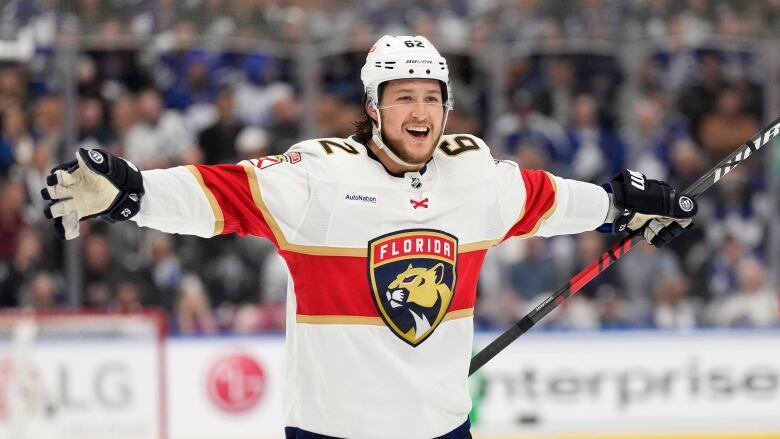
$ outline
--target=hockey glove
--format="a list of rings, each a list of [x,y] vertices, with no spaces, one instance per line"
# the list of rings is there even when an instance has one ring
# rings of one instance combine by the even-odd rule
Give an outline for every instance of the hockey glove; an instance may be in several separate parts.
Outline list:
[[[603,187],[611,194],[612,205],[605,224],[598,230],[612,232],[632,231],[644,228],[643,233],[646,240],[658,248],[666,245],[685,230],[692,227],[692,219],[697,211],[697,202],[692,198],[681,194],[664,182],[645,178],[643,174],[629,170],[624,170]]]
[[[79,235],[79,221],[90,218],[97,217],[111,223],[127,220],[139,212],[141,199],[144,194],[142,176],[136,167],[129,162],[98,149],[89,150],[81,148],[77,151],[75,160],[53,168],[46,181],[47,186],[41,190],[42,199],[53,201],[43,210],[47,219],[54,219],[55,232],[60,239],[73,239]]]

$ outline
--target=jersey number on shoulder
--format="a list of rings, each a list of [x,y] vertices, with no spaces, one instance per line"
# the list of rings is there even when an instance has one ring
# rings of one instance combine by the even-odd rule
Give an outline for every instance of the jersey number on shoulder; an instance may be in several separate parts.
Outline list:
[[[351,154],[357,154],[360,152],[352,146],[345,143],[341,143],[329,140],[320,140],[318,141],[328,155],[334,154],[334,148],[338,148],[347,152]]]
[[[439,145],[439,147],[447,156],[456,156],[462,153],[473,150],[478,150],[479,146],[473,138],[469,136],[461,135],[462,136],[457,136],[450,140],[446,140]]]

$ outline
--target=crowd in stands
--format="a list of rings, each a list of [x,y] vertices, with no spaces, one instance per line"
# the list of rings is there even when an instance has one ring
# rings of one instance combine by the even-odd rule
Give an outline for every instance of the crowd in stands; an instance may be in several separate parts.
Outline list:
[[[57,240],[43,216],[39,192],[51,167],[71,159],[75,147],[104,148],[145,170],[194,163],[217,164],[281,153],[312,131],[317,137],[349,136],[360,113],[361,87],[358,74],[369,45],[382,33],[427,35],[443,51],[452,66],[456,108],[448,123],[448,132],[469,132],[489,138],[494,157],[517,160],[523,167],[542,168],[568,178],[603,183],[625,166],[684,188],[762,127],[779,103],[767,101],[766,60],[754,49],[773,34],[780,12],[780,1],[466,0],[374,0],[347,7],[338,1],[168,0],[9,0],[0,7],[0,42],[30,33],[36,44],[30,60],[0,59],[0,308],[46,310],[69,307],[66,244]],[[779,288],[770,265],[778,248],[770,233],[778,214],[765,159],[755,159],[733,171],[702,198],[695,228],[665,249],[641,245],[538,325],[555,329],[739,327],[765,327],[780,324]],[[108,225],[93,220],[82,224],[77,266],[81,308],[101,312],[132,312],[157,306],[167,311],[172,332],[184,334],[249,333],[284,329],[287,268],[269,241],[251,237],[224,236],[211,239],[165,234],[127,224]],[[480,281],[475,319],[479,328],[503,328],[519,319],[616,240],[613,236],[593,232],[572,236],[510,240],[488,253]],[[304,43],[322,49],[315,62],[316,100],[307,102],[296,48]],[[64,75],[58,44],[74,20],[82,40],[70,76]],[[491,102],[490,47],[505,48],[500,74],[502,102]],[[75,81],[76,105],[70,108],[63,77]],[[630,47],[644,41],[637,60]]]

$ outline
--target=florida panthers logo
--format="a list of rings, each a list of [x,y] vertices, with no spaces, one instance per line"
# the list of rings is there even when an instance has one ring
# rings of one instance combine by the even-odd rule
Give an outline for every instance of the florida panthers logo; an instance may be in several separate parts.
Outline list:
[[[457,256],[457,239],[453,236],[440,231],[426,230],[406,230],[383,236],[369,242],[369,272],[374,300],[380,314],[387,325],[398,337],[413,346],[417,346],[430,336],[443,319],[452,301],[456,278],[455,271]]]

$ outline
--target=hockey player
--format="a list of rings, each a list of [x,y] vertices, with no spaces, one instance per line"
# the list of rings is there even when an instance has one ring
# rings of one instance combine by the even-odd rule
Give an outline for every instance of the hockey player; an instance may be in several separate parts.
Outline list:
[[[442,135],[453,100],[446,61],[426,38],[418,36],[383,36],[369,51],[361,76],[365,89],[365,117],[353,137],[306,140],[293,146],[283,155],[263,157],[233,165],[194,165],[139,172],[131,163],[99,150],[78,150],[75,161],[54,169],[41,193],[52,202],[46,211],[59,235],[69,240],[78,236],[78,221],[95,216],[112,222],[130,219],[143,226],[169,232],[207,237],[232,233],[270,238],[287,264],[290,275],[287,312],[287,351],[284,407],[287,438],[425,439],[470,437],[468,415],[470,404],[467,376],[472,345],[473,309],[479,271],[487,249],[511,237],[548,236],[594,230],[621,231],[642,228],[648,241],[661,246],[689,226],[697,204],[660,181],[648,180],[640,173],[625,171],[603,187],[557,177],[544,171],[521,169],[512,161],[494,160],[483,140],[468,134]]]

